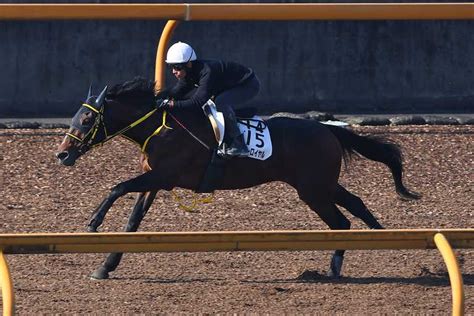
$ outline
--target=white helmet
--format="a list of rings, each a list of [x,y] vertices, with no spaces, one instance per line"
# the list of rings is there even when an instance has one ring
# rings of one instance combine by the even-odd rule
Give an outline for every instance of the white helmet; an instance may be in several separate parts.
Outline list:
[[[191,46],[185,43],[181,42],[178,42],[174,44],[168,49],[166,60],[165,62],[169,64],[175,64],[186,63],[190,61],[193,61],[197,59],[196,53],[195,52]]]

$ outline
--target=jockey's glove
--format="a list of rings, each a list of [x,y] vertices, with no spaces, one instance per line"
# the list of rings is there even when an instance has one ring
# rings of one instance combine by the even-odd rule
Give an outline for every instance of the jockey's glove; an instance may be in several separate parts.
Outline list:
[[[170,108],[169,103],[170,100],[168,99],[156,99],[155,101],[156,107],[157,109],[166,110]]]

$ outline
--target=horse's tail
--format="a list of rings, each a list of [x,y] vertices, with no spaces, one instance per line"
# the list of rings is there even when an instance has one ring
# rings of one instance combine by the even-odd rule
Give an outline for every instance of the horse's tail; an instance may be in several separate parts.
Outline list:
[[[388,166],[392,174],[395,184],[397,194],[403,198],[408,199],[419,199],[421,195],[406,188],[402,181],[403,165],[402,153],[400,147],[396,144],[388,140],[381,137],[369,136],[362,136],[342,127],[327,125],[330,130],[338,139],[341,144],[344,154],[345,160],[355,153],[355,152],[371,160],[380,162]]]

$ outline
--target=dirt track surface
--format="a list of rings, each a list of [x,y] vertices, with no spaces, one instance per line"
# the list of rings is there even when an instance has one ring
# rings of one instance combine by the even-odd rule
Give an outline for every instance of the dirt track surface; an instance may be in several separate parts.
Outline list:
[[[105,281],[91,281],[88,276],[106,258],[104,254],[40,255],[7,256],[15,287],[17,314],[144,314],[183,313],[187,314],[248,313],[281,314],[421,314],[448,315],[451,311],[451,289],[443,260],[437,250],[407,251],[385,251],[350,251],[346,253],[342,279],[335,280],[325,277],[332,251],[144,254],[127,254],[118,269]],[[82,157],[72,169],[58,165],[53,155],[64,134],[63,130],[0,130],[2,222],[0,233],[41,232],[84,232],[91,213],[113,185],[138,174],[138,149],[127,141],[119,139]],[[383,225],[388,228],[474,228],[474,154],[474,126],[412,126],[386,127],[357,127],[355,131],[390,137],[401,145],[405,156],[406,185],[424,195],[420,201],[404,202],[397,198],[387,168],[377,163],[357,158],[341,176],[341,183],[361,197]],[[170,193],[161,193],[146,216],[140,231],[174,231],[327,229],[320,219],[300,201],[292,188],[282,183],[271,183],[246,190],[216,192],[213,203],[199,206],[197,213],[189,213],[180,209]],[[474,250],[457,250],[465,283],[466,314],[474,314]],[[108,214],[100,231],[120,231],[126,222],[135,198],[131,195],[118,200]],[[366,229],[362,222],[345,213],[357,229]],[[190,191],[175,190],[182,198],[191,198]]]

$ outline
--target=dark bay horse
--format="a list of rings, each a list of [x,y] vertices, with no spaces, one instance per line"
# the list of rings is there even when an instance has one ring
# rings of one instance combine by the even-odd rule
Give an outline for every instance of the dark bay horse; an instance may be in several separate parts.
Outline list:
[[[117,136],[122,136],[140,145],[142,149],[141,161],[144,174],[116,185],[93,213],[87,230],[94,233],[102,223],[107,212],[118,198],[130,192],[138,192],[138,196],[126,227],[126,231],[136,231],[159,190],[171,190],[176,187],[198,191],[217,145],[209,122],[201,108],[165,111],[156,108],[154,97],[154,83],[140,78],[122,84],[112,87],[108,92],[106,87],[97,97],[91,95],[90,90],[85,102],[72,119],[71,127],[59,147],[56,155],[61,164],[71,167],[78,158],[95,146]],[[265,121],[270,128],[273,145],[273,155],[268,159],[263,161],[246,158],[234,158],[226,161],[215,189],[226,190],[246,188],[272,181],[283,181],[296,189],[299,196],[331,229],[350,229],[350,223],[336,205],[342,206],[372,229],[383,228],[360,199],[338,183],[342,160],[355,153],[388,166],[394,179],[396,192],[403,198],[415,200],[419,196],[405,187],[402,181],[402,156],[398,146],[386,140],[369,136],[361,136],[347,129],[322,124],[316,121],[278,117]],[[105,280],[117,267],[122,257],[122,253],[112,253],[91,277]],[[338,278],[341,272],[344,250],[336,250],[331,261],[329,274]]]

